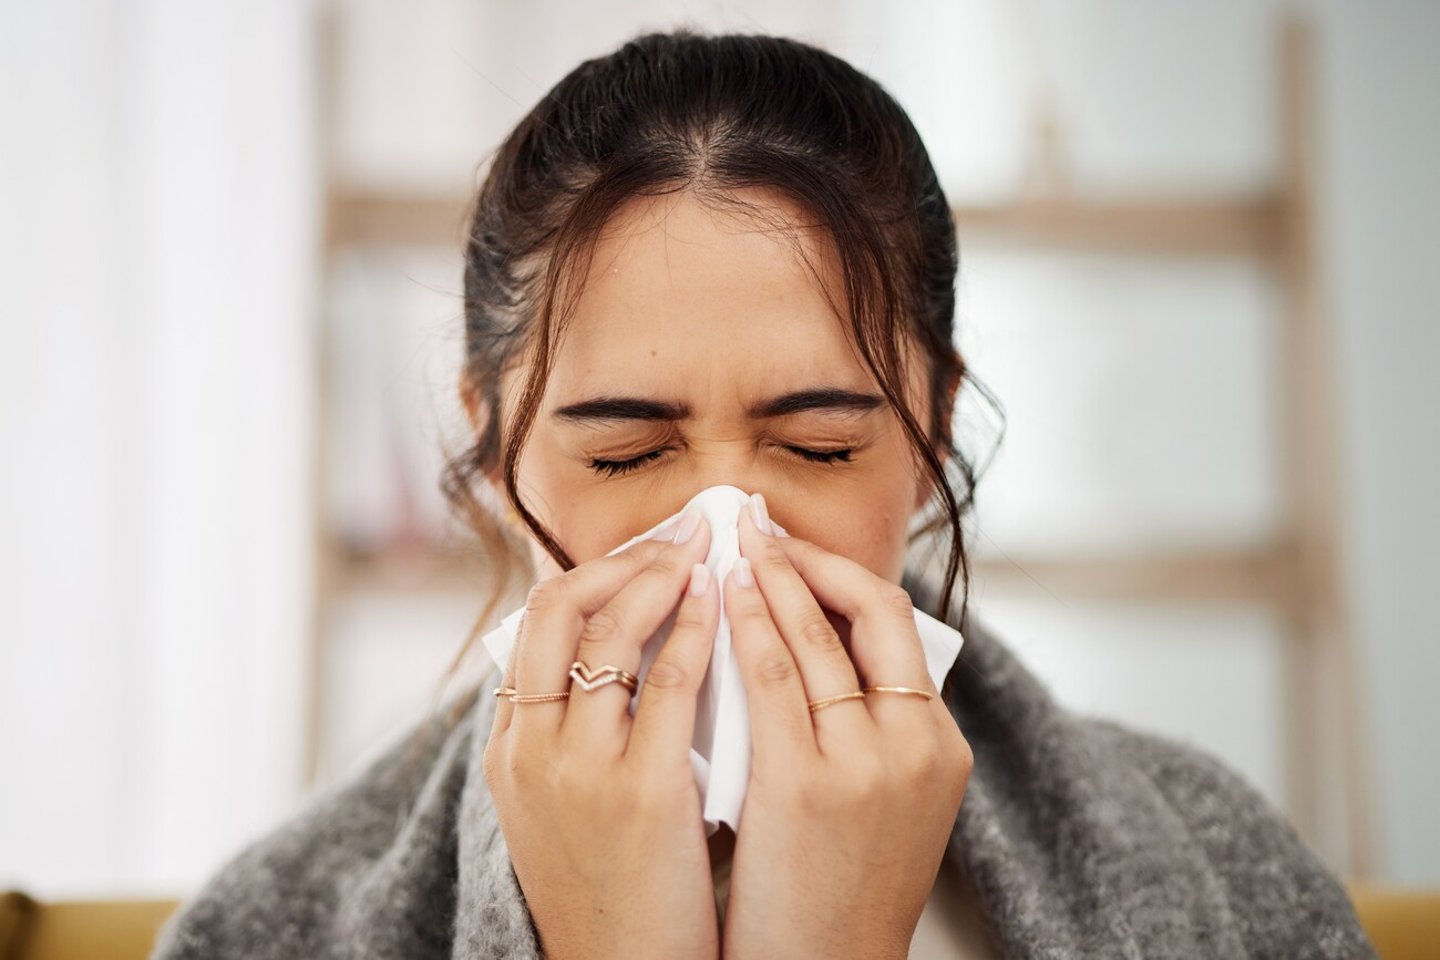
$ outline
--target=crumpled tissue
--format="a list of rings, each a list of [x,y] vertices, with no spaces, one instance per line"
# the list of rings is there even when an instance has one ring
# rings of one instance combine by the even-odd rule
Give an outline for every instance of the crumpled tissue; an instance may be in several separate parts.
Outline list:
[[[722,605],[709,668],[699,691],[695,731],[689,756],[699,792],[707,836],[713,835],[721,822],[738,832],[745,792],[748,786],[752,751],[747,700],[738,661],[732,650],[730,627],[721,592]],[[749,495],[733,485],[721,484],[701,490],[685,505],[698,504],[710,526],[711,542],[704,562],[713,575],[712,589],[718,588],[739,555],[738,526],[740,509],[745,508]],[[958,630],[916,608],[914,616],[928,671],[938,690],[965,640]],[[523,606],[502,618],[498,626],[481,638],[503,678],[524,610]],[[647,673],[674,624],[674,610],[643,647],[636,692],[630,698],[628,712],[634,716]],[[618,553],[675,520],[685,508],[608,552],[606,556]],[[882,678],[871,682],[900,683],[896,678]]]

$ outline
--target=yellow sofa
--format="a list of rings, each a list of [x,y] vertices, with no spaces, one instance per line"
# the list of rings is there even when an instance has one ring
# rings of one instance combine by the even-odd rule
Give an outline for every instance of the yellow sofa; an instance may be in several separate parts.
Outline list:
[[[0,893],[0,960],[147,960],[158,929],[179,904],[174,899],[139,899],[38,901],[19,891]]]
[[[1440,960],[1440,891],[1399,890],[1355,885],[1350,888],[1350,894],[1360,920],[1382,960]]]
[[[18,891],[0,894],[0,960],[146,960],[158,929],[177,906],[179,901],[161,899],[40,902]],[[1440,960],[1440,891],[1403,891],[1357,886],[1350,890],[1358,914],[1383,960]]]

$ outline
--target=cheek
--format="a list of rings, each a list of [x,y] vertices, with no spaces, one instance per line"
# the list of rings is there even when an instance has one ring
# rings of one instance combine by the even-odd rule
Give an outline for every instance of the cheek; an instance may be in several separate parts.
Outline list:
[[[548,502],[558,505],[542,517],[576,564],[603,556],[621,544],[658,523],[664,517],[654,516],[637,508],[631,496],[610,494],[596,490],[588,490],[581,494],[569,489]]]
[[[834,504],[809,499],[788,504],[770,504],[771,515],[794,536],[809,540],[831,552],[849,558],[879,576],[896,580],[896,570],[903,557],[910,516],[911,495],[900,485],[883,485],[855,493]]]
[[[635,507],[633,493],[625,492],[622,485],[600,484],[576,484],[573,480],[574,463],[541,439],[537,438],[526,446],[517,469],[517,486],[530,509],[559,541],[577,564],[604,555],[616,546],[643,531],[660,519],[649,520]],[[547,571],[558,572],[553,558],[532,539],[535,558]]]

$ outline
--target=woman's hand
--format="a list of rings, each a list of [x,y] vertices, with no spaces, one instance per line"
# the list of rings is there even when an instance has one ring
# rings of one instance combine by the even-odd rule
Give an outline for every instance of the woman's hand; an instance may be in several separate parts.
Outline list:
[[[702,564],[697,582],[708,587],[702,596],[689,595],[692,568],[706,557],[711,533],[697,510],[693,535],[683,544],[644,540],[615,555],[592,559],[536,585],[530,592],[504,685],[525,693],[571,690],[568,700],[519,703],[501,699],[484,754],[484,771],[516,873],[547,957],[563,960],[580,957],[715,958],[719,947],[714,889],[699,796],[690,759],[699,687],[708,667],[719,610],[719,590]],[[615,681],[588,692],[568,677],[572,661],[579,659],[593,669],[607,663],[638,674],[643,647],[680,602],[672,632],[646,675],[634,718],[626,711],[631,692]]]
[[[804,540],[761,532],[747,508],[740,524],[741,566],[748,560],[756,586],[743,586],[741,571],[733,568],[724,583],[726,609],[747,695],[754,748],[751,773],[736,843],[723,940],[725,958],[851,957],[904,959],[941,862],[974,763],[970,749],[929,676],[907,592],[852,561]],[[933,698],[878,691],[809,711],[807,701],[855,691],[868,684],[928,689]],[[849,652],[822,604],[850,628]]]

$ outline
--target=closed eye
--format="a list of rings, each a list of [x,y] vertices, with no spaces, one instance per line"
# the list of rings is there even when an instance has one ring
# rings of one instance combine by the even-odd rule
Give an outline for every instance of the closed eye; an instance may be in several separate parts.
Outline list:
[[[629,459],[620,461],[592,459],[589,463],[589,467],[596,472],[611,477],[630,472],[659,457],[669,448],[663,448]],[[853,447],[829,451],[818,451],[786,445],[785,449],[810,462],[831,464],[844,462],[849,463],[853,451]]]

